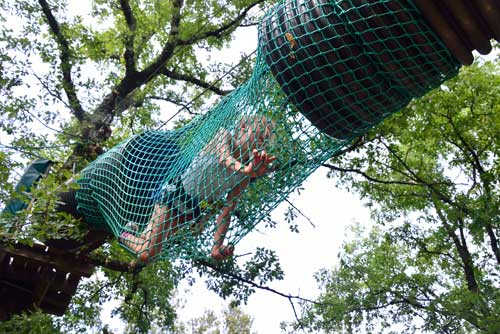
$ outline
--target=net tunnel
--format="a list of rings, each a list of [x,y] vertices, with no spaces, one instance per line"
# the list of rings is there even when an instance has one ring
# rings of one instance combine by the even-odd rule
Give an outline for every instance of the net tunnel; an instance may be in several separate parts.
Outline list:
[[[82,172],[77,193],[79,210],[88,222],[106,228],[119,238],[125,247],[137,255],[147,251],[151,258],[207,258],[216,243],[235,244],[259,224],[269,219],[270,212],[279,204],[325,161],[358,137],[390,115],[402,109],[413,99],[421,96],[457,74],[461,66],[471,64],[474,50],[484,54],[491,52],[490,40],[500,38],[500,6],[497,1],[359,0],[286,0],[278,3],[262,17],[259,27],[257,54],[253,74],[246,83],[221,100],[206,114],[193,120],[183,128],[173,131],[151,130],[128,139],[101,156]],[[243,172],[257,158],[253,150],[275,157],[262,176]],[[224,208],[233,206],[230,221],[222,235],[216,231],[222,226],[217,220]],[[243,184],[237,196],[226,196]]]

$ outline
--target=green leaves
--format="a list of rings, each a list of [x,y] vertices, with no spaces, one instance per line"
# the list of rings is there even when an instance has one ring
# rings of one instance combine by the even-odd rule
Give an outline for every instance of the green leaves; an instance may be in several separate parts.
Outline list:
[[[346,242],[341,253],[339,266],[330,271],[323,271],[318,277],[323,293],[318,304],[306,311],[308,326],[331,332],[353,333],[362,330],[374,333],[413,333],[417,331],[432,333],[494,333],[500,324],[500,294],[497,283],[500,262],[499,243],[499,159],[500,155],[499,100],[499,63],[480,62],[462,70],[458,77],[410,104],[406,109],[387,120],[367,135],[365,144],[360,151],[333,159],[334,168],[343,171],[338,183],[360,193],[372,206],[372,212],[379,225],[370,232],[355,233],[351,241]]]
[[[186,322],[179,321],[172,334],[254,334],[251,330],[253,319],[248,315],[244,313],[241,309],[234,307],[228,307],[227,309],[221,310],[223,312],[216,312],[213,310],[206,310],[201,316],[191,319]]]
[[[42,313],[37,312],[29,315],[25,314],[21,315],[16,315],[8,321],[4,322],[0,322],[0,332],[7,334],[16,334],[20,333],[25,334],[42,334],[51,333],[56,334],[63,333],[57,324],[53,322],[50,316]]]

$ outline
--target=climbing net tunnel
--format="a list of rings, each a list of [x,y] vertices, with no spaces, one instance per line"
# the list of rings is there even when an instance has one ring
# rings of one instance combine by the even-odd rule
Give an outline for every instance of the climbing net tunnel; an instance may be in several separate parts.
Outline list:
[[[221,244],[235,244],[260,222],[268,220],[271,211],[280,203],[326,160],[383,119],[406,106],[411,99],[419,97],[457,74],[461,64],[472,63],[472,48],[484,53],[491,51],[490,38],[499,37],[497,24],[499,5],[494,1],[443,1],[436,5],[432,1],[380,0],[286,0],[277,4],[263,16],[260,23],[257,58],[251,79],[223,99],[205,115],[195,119],[181,129],[172,131],[148,131],[128,139],[101,156],[82,172],[77,193],[79,210],[88,222],[110,230],[126,248],[138,255],[147,254],[147,258],[207,258],[217,246],[219,252],[228,252]]]

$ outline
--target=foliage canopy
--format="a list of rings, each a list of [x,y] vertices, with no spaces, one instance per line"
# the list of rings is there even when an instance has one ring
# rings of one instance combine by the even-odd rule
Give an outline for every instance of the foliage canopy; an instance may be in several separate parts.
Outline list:
[[[364,139],[365,143],[354,152],[333,160],[330,166],[333,174],[338,175],[340,184],[359,193],[371,208],[377,225],[370,233],[355,227],[351,241],[346,242],[340,255],[340,263],[336,268],[319,273],[317,277],[323,292],[318,304],[307,309],[305,322],[312,328],[320,328],[327,332],[358,332],[364,328],[367,332],[484,333],[497,333],[500,329],[500,306],[499,279],[500,257],[498,236],[500,232],[499,218],[500,192],[499,184],[500,128],[500,69],[498,61],[485,63],[480,60],[477,64],[462,70],[459,76],[420,99],[412,102],[403,112],[397,114],[369,133]]]

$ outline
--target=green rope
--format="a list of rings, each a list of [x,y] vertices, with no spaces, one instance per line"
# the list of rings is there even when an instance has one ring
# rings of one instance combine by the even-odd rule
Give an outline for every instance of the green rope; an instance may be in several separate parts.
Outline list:
[[[223,258],[231,254],[232,247],[261,221],[268,219],[270,212],[324,162],[358,136],[407,104],[413,98],[421,96],[458,72],[459,65],[425,21],[412,1],[394,0],[362,1],[288,0],[279,3],[264,15],[260,23],[256,65],[251,79],[222,100],[204,116],[196,118],[182,129],[174,131],[149,131],[128,139],[97,159],[82,172],[77,197],[80,211],[89,223],[100,225],[114,233],[125,247],[145,260],[160,258]],[[265,170],[251,165],[255,159],[264,159]],[[231,218],[230,225],[224,222],[224,207]]]

